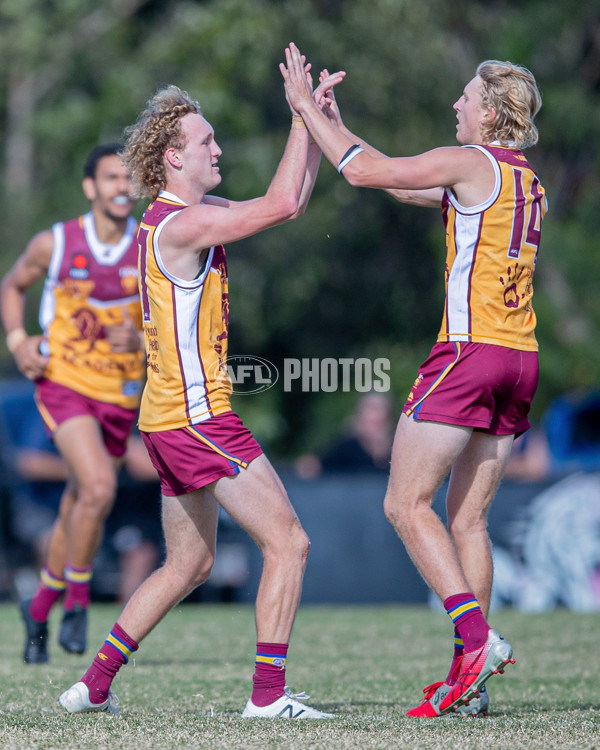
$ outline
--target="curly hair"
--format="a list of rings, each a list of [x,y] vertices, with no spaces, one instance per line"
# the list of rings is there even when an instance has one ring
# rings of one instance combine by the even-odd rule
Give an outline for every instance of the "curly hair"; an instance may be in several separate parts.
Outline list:
[[[156,93],[148,102],[135,123],[124,130],[125,145],[121,154],[122,161],[129,170],[132,178],[134,195],[138,198],[149,196],[154,200],[166,183],[164,160],[165,150],[170,147],[183,148],[185,144],[185,138],[181,126],[181,120],[186,114],[193,113],[201,114],[200,105],[186,92],[174,85],[169,85]]]
[[[483,82],[481,93],[483,107],[494,108],[496,115],[494,119],[484,130],[483,134],[488,143],[497,139],[503,146],[513,141],[519,149],[523,149],[536,144],[538,140],[538,131],[533,121],[541,106],[542,100],[535,78],[527,68],[507,61],[487,60],[479,65],[476,72]]]

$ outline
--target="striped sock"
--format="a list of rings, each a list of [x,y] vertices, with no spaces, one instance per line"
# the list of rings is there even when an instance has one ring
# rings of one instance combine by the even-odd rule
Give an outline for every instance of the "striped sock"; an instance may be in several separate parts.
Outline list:
[[[81,567],[77,567],[68,563],[65,569],[66,589],[66,593],[64,603],[64,610],[71,611],[76,605],[80,605],[84,609],[88,609],[90,602],[90,592],[92,573],[92,565]]]
[[[462,657],[464,650],[464,643],[455,627],[454,636],[454,650],[453,657],[446,681],[445,679],[446,684],[451,685],[455,684],[456,678],[457,665]]]
[[[37,590],[30,604],[29,611],[33,619],[37,622],[45,622],[48,618],[49,613],[51,608],[60,597],[66,588],[65,579],[61,576],[53,575],[46,565],[40,572],[40,578]]]
[[[480,648],[487,639],[489,626],[474,595],[470,591],[447,598],[444,602],[444,607],[454,623],[455,629],[463,643],[465,652],[469,652]]]
[[[138,650],[138,645],[116,622],[103,645],[95,657],[90,667],[81,679],[88,687],[90,695],[90,701],[95,704],[99,704],[107,700],[110,686],[120,667],[127,663],[131,654]]]
[[[265,706],[274,702],[284,693],[285,681],[285,673],[287,657],[288,644],[258,642],[256,651],[255,672],[253,678],[253,690],[251,699],[255,706]]]

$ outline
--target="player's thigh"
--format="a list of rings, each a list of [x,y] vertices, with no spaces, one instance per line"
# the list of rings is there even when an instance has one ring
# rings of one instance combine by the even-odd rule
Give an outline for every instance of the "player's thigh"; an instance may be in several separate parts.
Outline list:
[[[114,479],[115,473],[113,462],[106,449],[104,442],[100,425],[94,417],[87,415],[79,415],[60,423],[53,435],[55,444],[68,465],[71,473],[75,478],[78,485],[106,480],[106,476]]]
[[[219,509],[216,500],[207,489],[201,489],[182,496],[162,496],[162,524],[167,554],[167,560],[175,564],[192,565],[214,560]]]
[[[467,522],[473,523],[484,518],[498,488],[506,467],[514,439],[514,435],[492,435],[474,431],[465,449],[457,459],[452,470],[446,501],[448,516],[451,521],[459,515]]]
[[[299,521],[280,479],[265,455],[261,454],[251,462],[247,468],[235,475],[221,478],[211,486],[211,491],[219,503],[236,522],[261,546],[271,541],[275,543],[279,539],[283,542],[290,532],[300,527]]]
[[[425,501],[432,502],[435,493],[468,443],[472,432],[472,428],[427,421],[415,420],[402,413],[399,421],[393,445],[389,488],[385,504],[409,506],[417,502]]]

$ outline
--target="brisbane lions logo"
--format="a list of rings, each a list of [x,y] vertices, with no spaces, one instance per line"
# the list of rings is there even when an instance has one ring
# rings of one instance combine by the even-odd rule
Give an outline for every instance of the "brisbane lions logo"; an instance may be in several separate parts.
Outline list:
[[[78,330],[79,336],[70,339],[72,345],[81,342],[85,342],[88,344],[86,352],[91,351],[98,340],[105,338],[105,332],[103,327],[94,313],[89,308],[80,308],[71,317],[72,322]]]

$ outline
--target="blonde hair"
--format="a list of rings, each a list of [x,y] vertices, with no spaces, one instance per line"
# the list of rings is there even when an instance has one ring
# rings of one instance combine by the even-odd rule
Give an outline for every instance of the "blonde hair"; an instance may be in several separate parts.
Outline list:
[[[166,183],[164,160],[165,150],[170,147],[183,148],[185,144],[185,138],[181,126],[181,120],[186,114],[193,113],[201,114],[200,105],[186,92],[174,85],[170,85],[158,91],[147,103],[146,108],[139,114],[137,122],[124,130],[125,146],[121,154],[122,161],[128,168],[132,178],[134,195],[138,198],[149,196],[154,200]]]
[[[482,103],[484,107],[494,109],[496,113],[494,120],[483,128],[483,136],[488,143],[497,140],[504,146],[513,141],[519,149],[523,149],[536,144],[538,140],[538,131],[533,121],[542,104],[541,96],[534,75],[526,68],[507,61],[487,60],[479,65],[476,72],[483,82],[481,90]]]

